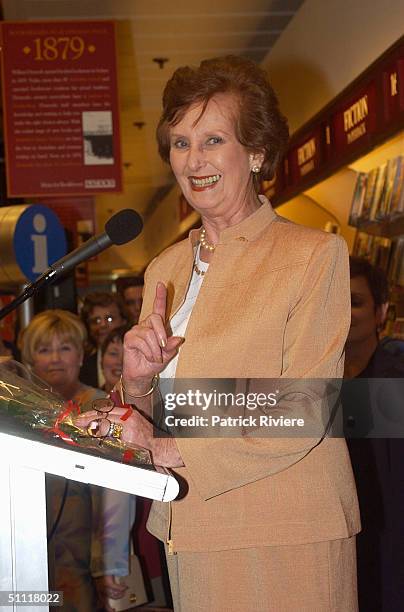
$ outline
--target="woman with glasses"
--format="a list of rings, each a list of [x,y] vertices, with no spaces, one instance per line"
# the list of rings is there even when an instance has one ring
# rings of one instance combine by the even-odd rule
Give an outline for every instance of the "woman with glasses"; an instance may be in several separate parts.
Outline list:
[[[88,334],[88,343],[86,353],[80,375],[82,381],[92,386],[100,388],[104,386],[105,380],[102,369],[101,358],[101,347],[108,334],[113,330],[127,323],[130,318],[128,312],[122,299],[119,294],[103,292],[94,292],[85,297],[81,311],[81,317],[86,327]]]

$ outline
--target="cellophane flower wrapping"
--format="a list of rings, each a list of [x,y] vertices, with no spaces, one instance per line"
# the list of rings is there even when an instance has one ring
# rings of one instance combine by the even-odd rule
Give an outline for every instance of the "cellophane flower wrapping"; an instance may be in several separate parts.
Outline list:
[[[127,444],[115,438],[96,438],[89,436],[86,430],[79,427],[75,424],[74,420],[82,411],[81,407],[74,401],[67,402],[60,396],[47,388],[46,383],[31,373],[25,366],[13,360],[8,359],[0,361],[0,428],[2,432],[47,442],[74,447],[78,450],[134,465],[144,465],[151,464],[151,459],[149,451],[140,447]],[[91,410],[91,404],[85,407]]]

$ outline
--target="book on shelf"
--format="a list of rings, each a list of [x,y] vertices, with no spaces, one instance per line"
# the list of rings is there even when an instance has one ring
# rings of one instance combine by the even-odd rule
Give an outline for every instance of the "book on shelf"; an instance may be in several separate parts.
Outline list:
[[[365,258],[373,265],[382,268],[387,274],[391,253],[392,240],[386,238],[367,234],[363,232],[358,232],[355,242],[353,251],[353,255],[358,257]]]
[[[363,172],[359,172],[357,177],[351,208],[348,224],[354,226],[357,224],[357,220],[361,217],[363,205],[364,198],[366,190],[367,180],[367,173]]]
[[[363,232],[358,232],[356,236],[353,251],[353,255],[357,257],[368,258],[371,248],[371,243],[374,237],[367,234]]]
[[[374,221],[380,217],[380,211],[382,204],[382,197],[384,194],[384,190],[386,179],[387,162],[386,163],[378,167],[374,190],[369,213],[369,220]]]
[[[356,237],[353,251],[353,255],[367,259],[371,264],[384,270],[387,275],[391,285],[404,287],[404,236],[391,240],[387,238],[367,234],[359,231]]]
[[[376,167],[369,172],[368,175],[366,189],[363,202],[362,213],[360,218],[363,220],[370,220],[370,213],[372,208],[372,204],[375,193],[376,185],[378,177],[379,171],[379,167]]]
[[[397,208],[393,211],[399,214],[404,214],[404,156],[401,160],[400,171],[398,178],[397,195]]]
[[[382,218],[389,217],[394,211],[394,198],[395,198],[400,184],[400,180],[402,181],[403,158],[403,155],[392,159],[387,162],[386,178],[384,191],[379,212],[379,216]]]
[[[386,321],[385,327],[384,334],[390,336],[395,339],[404,340],[404,317],[394,317],[394,313],[391,319]]]
[[[391,336],[404,340],[404,286],[393,285],[390,294],[390,301],[387,321],[386,322],[386,333]]]
[[[404,285],[404,236],[392,241],[392,245],[391,254],[388,272],[389,279],[392,284],[403,287]]]

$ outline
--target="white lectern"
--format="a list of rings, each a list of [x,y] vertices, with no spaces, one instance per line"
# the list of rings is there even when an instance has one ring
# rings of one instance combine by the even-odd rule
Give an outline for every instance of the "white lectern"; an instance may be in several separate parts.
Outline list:
[[[0,433],[0,492],[0,591],[20,592],[25,591],[48,591],[45,472],[86,483],[93,484],[162,501],[170,501],[178,495],[179,486],[175,478],[168,473],[150,466],[135,467],[75,450],[25,438],[20,436]],[[5,605],[4,598],[0,605],[0,612],[7,612],[24,609],[33,612],[43,612],[49,609],[47,605],[23,605],[16,603]]]

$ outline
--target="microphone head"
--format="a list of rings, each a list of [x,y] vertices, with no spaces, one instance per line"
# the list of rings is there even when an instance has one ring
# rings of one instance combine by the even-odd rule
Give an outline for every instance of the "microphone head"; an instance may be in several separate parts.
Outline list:
[[[141,233],[143,226],[143,222],[141,217],[134,209],[123,209],[110,218],[105,225],[105,231],[112,243],[116,245],[121,245],[126,243],[137,237]]]

